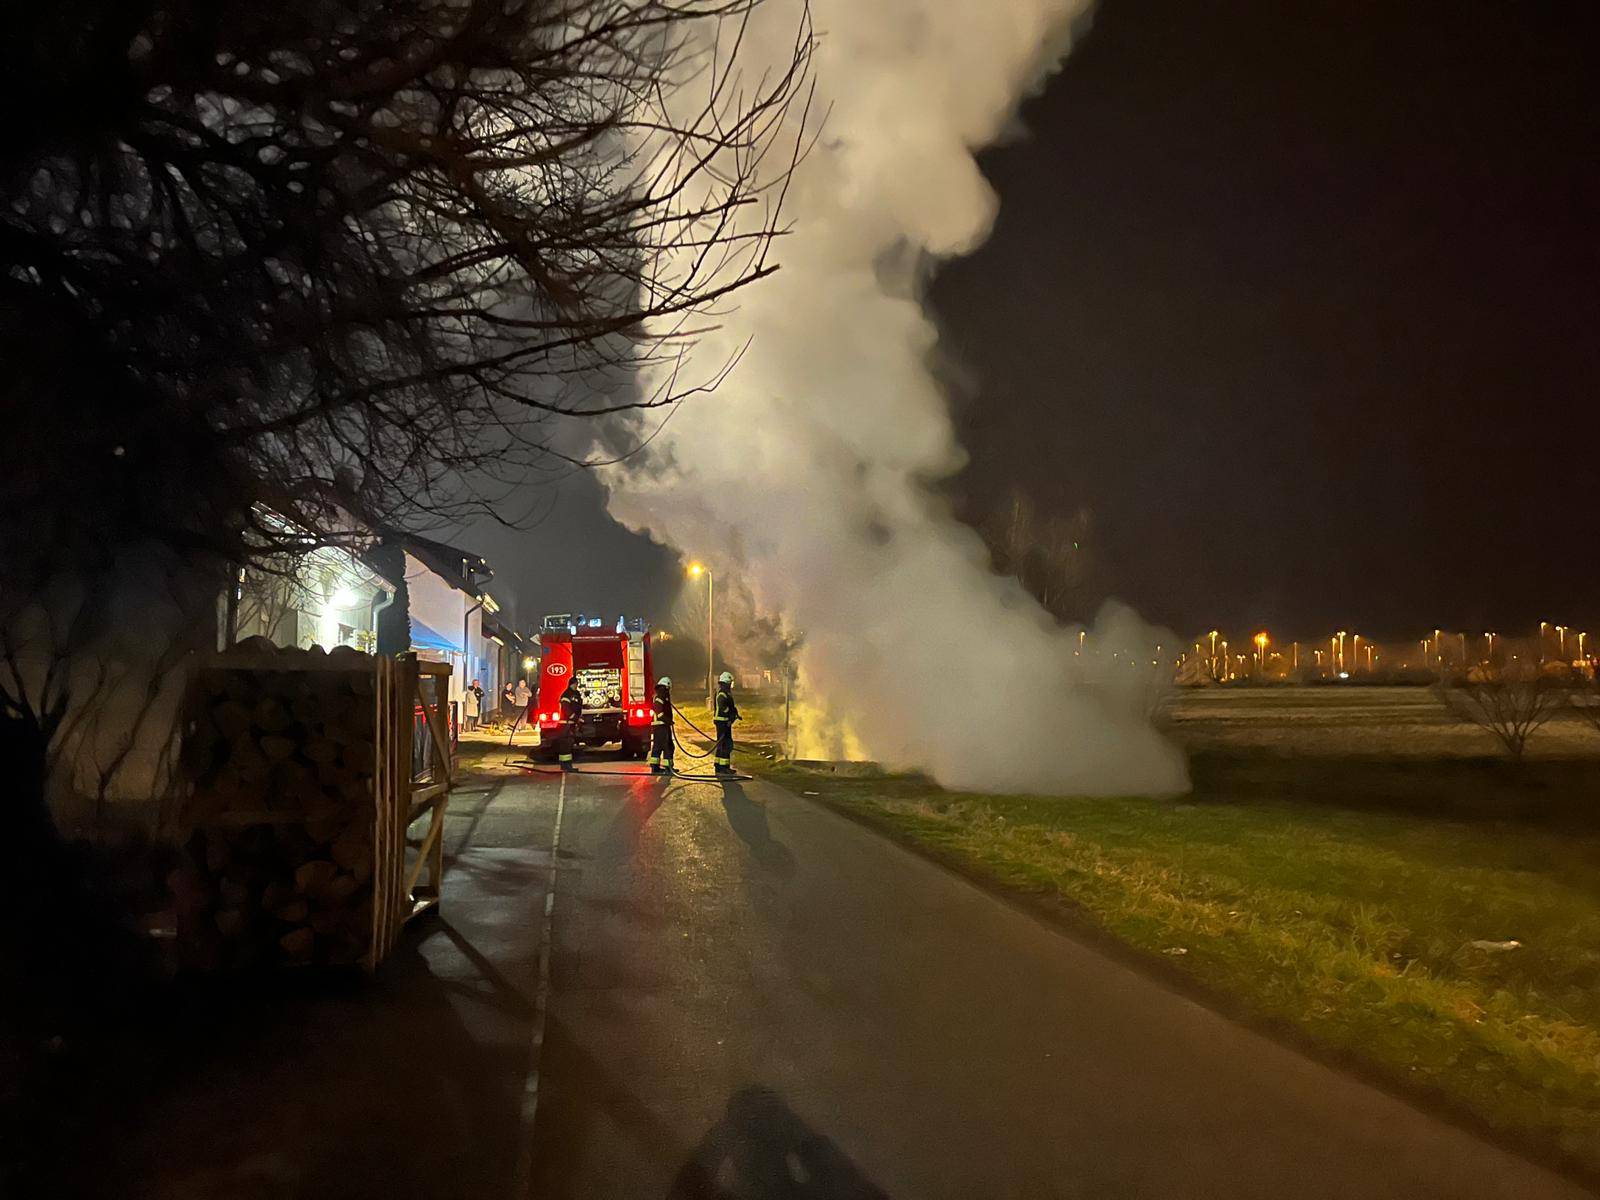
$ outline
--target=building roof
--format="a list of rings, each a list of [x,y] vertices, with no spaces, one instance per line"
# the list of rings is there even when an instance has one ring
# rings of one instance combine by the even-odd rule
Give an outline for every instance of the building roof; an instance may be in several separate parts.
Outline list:
[[[484,556],[410,533],[397,533],[392,535],[404,548],[430,570],[451,584],[475,598],[481,598],[487,585],[493,579],[493,571]]]

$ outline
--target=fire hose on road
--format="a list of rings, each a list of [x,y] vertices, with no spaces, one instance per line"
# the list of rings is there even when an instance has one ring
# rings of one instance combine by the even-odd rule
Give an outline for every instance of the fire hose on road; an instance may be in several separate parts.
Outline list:
[[[730,774],[699,774],[682,772],[674,768],[671,772],[671,777],[692,781],[715,782],[729,780],[752,780],[753,776],[738,772]],[[703,759],[711,756],[712,750],[695,751],[680,738],[674,727],[673,738],[676,747],[687,756],[696,759]],[[512,764],[525,771],[548,774],[561,774],[561,768],[541,766],[525,759]],[[590,768],[577,770],[577,774],[641,775],[646,773],[633,769],[623,769]],[[715,740],[695,723],[675,703],[672,710],[692,729],[704,739]],[[749,752],[748,745],[736,743]]]
[[[677,771],[675,767],[671,773],[677,778],[699,781],[740,780],[750,780],[752,776],[743,773],[723,774],[689,774]],[[703,759],[711,755],[711,750],[697,752],[688,747],[678,735],[675,726],[672,733],[675,745],[685,754],[692,758]],[[703,738],[714,741],[714,738],[693,722],[677,705],[673,703],[673,710],[692,729]]]

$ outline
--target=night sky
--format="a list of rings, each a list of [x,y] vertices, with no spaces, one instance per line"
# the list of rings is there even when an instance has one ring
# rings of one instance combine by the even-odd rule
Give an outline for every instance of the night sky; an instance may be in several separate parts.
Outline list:
[[[982,160],[1004,203],[994,238],[973,258],[947,267],[934,287],[950,350],[972,381],[961,421],[975,460],[962,487],[976,511],[1016,479],[1049,506],[1090,509],[1098,579],[1151,618],[1186,629],[1264,625],[1300,637],[1337,627],[1408,637],[1422,626],[1515,629],[1547,620],[1600,625],[1596,393],[1600,378],[1600,27],[1594,5],[1523,4],[1107,2],[1059,77],[1023,114],[1029,135]]]
[[[1022,119],[1027,132],[982,160],[1003,201],[996,234],[975,256],[944,268],[933,289],[972,465],[953,490],[967,513],[981,514],[1015,483],[1049,509],[1090,511],[1095,586],[1182,630],[1265,625],[1284,636],[1313,637],[1338,627],[1394,638],[1435,626],[1516,630],[1542,620],[1600,628],[1600,429],[1600,6],[1574,4],[1266,3],[1103,0],[1092,29]],[[530,534],[469,531],[462,539],[492,557],[529,615],[589,602],[662,614],[680,582],[673,558],[609,524],[591,482],[565,487],[551,516]]]

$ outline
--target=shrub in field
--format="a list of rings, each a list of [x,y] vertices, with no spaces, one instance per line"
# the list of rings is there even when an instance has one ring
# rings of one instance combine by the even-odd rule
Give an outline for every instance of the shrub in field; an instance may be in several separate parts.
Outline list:
[[[1478,726],[1493,734],[1513,759],[1520,760],[1532,735],[1566,706],[1570,688],[1569,681],[1526,667],[1495,667],[1481,669],[1469,675],[1441,681],[1434,690],[1446,710],[1458,720]]]
[[[1572,684],[1570,694],[1570,707],[1572,714],[1589,725],[1596,733],[1600,735],[1600,674],[1586,676],[1578,676]]]

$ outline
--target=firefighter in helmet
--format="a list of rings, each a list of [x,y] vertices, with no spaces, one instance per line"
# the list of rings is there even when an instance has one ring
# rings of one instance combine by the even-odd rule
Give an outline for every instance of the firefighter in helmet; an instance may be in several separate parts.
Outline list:
[[[741,718],[732,692],[733,676],[725,670],[719,678],[713,706],[713,718],[716,735],[714,754],[715,774],[722,775],[734,773],[732,765],[733,741],[732,728],[734,722]]]
[[[559,763],[563,771],[574,771],[574,756],[577,743],[578,727],[583,711],[583,700],[576,679],[570,679],[560,698],[561,727],[557,742]]]
[[[672,773],[674,766],[674,719],[671,695],[671,681],[669,677],[661,677],[657,682],[652,700],[651,745],[647,761],[652,773]]]

